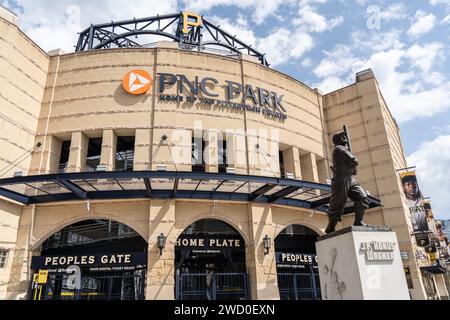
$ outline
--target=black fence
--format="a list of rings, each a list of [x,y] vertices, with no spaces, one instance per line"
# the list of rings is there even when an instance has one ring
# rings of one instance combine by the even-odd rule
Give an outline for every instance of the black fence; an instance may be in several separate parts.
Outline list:
[[[280,295],[280,300],[320,300],[321,298],[319,275],[315,273],[278,273],[278,283]]]
[[[248,277],[247,273],[210,273],[206,274],[182,274],[176,276],[176,300],[209,300],[213,301],[232,300],[250,300]]]

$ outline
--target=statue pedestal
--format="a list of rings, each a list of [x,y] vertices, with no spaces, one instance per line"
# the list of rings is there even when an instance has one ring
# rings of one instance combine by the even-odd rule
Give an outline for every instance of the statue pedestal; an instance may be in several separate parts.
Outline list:
[[[396,234],[386,227],[349,227],[318,238],[316,245],[322,296],[322,300],[410,300],[410,297],[405,276]]]

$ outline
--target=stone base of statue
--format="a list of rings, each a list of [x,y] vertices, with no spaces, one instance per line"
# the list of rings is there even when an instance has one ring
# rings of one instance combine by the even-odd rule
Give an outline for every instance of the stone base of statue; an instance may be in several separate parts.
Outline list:
[[[410,297],[405,276],[396,234],[390,228],[369,226],[365,227],[358,227],[352,226],[318,238],[316,245],[322,296],[322,300],[410,300]]]

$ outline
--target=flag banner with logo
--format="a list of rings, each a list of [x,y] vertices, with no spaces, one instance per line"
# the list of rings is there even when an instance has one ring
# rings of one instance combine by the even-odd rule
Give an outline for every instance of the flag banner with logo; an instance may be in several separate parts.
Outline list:
[[[410,213],[410,218],[412,223],[413,231],[416,232],[429,232],[429,227],[426,215],[426,212],[422,195],[417,181],[416,172],[403,172],[405,173],[400,173],[400,177],[407,205],[409,209]]]

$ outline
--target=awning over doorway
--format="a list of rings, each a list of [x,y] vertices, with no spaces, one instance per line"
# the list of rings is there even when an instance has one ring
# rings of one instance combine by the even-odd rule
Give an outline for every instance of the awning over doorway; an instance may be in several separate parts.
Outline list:
[[[306,181],[280,178],[219,173],[150,171],[136,172],[121,171],[119,172],[103,172],[69,173],[8,178],[0,180],[0,195],[26,205],[79,200],[97,200],[130,199],[136,198],[221,200],[263,203],[297,207],[327,212],[332,188],[329,185]],[[382,206],[380,200],[369,196],[369,204],[371,208]],[[354,204],[349,200],[345,210],[346,214],[354,212]]]

